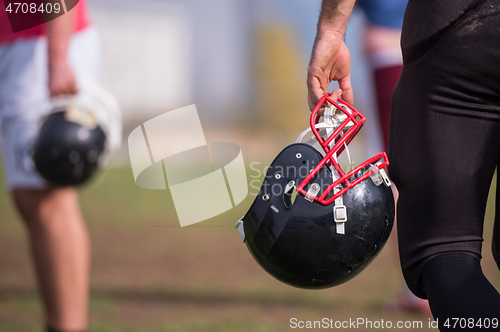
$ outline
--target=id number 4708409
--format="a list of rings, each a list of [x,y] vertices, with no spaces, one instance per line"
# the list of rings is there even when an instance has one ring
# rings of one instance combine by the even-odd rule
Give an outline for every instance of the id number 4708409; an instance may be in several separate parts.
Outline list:
[[[443,324],[444,327],[449,328],[472,328],[497,329],[499,326],[499,322],[498,318],[481,318],[477,319],[473,318],[447,318]]]
[[[9,3],[5,11],[11,14],[14,13],[16,14],[19,13],[25,13],[23,14],[40,12],[41,13],[59,13],[62,9],[61,4],[57,2],[53,4],[48,1],[47,2],[43,2],[38,5],[37,3],[29,3],[25,2],[13,3]]]

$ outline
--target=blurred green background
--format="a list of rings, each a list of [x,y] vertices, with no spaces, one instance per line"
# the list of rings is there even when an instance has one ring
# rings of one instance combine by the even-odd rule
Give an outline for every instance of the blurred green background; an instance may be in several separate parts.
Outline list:
[[[256,191],[252,189],[246,200],[234,209],[207,221],[183,228],[179,226],[174,208],[168,191],[143,190],[135,185],[130,167],[124,167],[107,169],[90,184],[80,190],[81,204],[88,224],[92,245],[92,262],[90,308],[90,331],[223,331],[290,331],[290,319],[307,320],[320,320],[324,318],[343,320],[362,318],[376,321],[422,321],[426,331],[430,316],[391,311],[387,306],[401,291],[402,277],[399,269],[395,237],[391,237],[383,251],[373,263],[356,278],[345,284],[334,288],[318,291],[296,289],[278,282],[264,272],[251,257],[233,225],[247,210]],[[41,331],[42,310],[37,293],[22,223],[12,208],[4,186],[0,180],[0,331],[16,332]],[[484,262],[485,273],[496,286],[500,286],[500,277],[489,252],[494,208],[489,204],[485,227]],[[249,176],[255,177],[257,172],[248,167]]]

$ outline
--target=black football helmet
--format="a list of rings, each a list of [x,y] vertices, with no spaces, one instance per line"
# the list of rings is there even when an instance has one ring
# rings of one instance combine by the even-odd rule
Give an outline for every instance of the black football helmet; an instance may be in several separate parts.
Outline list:
[[[50,112],[44,119],[33,148],[33,158],[35,166],[40,175],[53,184],[62,186],[77,185],[87,182],[109,156],[109,153],[118,148],[121,140],[121,118],[118,106],[114,98],[99,86],[88,87],[80,94],[74,97],[60,99],[53,101]]]
[[[358,274],[374,259],[386,242],[393,226],[395,211],[394,198],[390,187],[391,183],[383,169],[388,165],[387,155],[383,152],[358,165],[345,173],[337,159],[344,150],[348,154],[347,147],[366,120],[362,114],[342,100],[333,101],[328,93],[321,99],[311,115],[310,128],[300,135],[297,143],[286,147],[270,165],[258,195],[247,213],[236,225],[242,239],[257,262],[272,276],[285,283],[296,287],[314,289],[331,287],[344,283]],[[328,101],[332,106],[326,109],[322,117],[318,115],[319,108]],[[305,144],[300,143],[309,130],[315,136]],[[311,145],[320,145],[319,150]]]

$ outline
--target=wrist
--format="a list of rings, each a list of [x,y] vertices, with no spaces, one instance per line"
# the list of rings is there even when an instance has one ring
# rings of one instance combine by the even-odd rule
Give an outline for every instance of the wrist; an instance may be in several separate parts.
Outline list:
[[[344,41],[345,28],[343,29],[336,27],[330,26],[326,26],[322,27],[318,26],[318,29],[316,38],[316,42],[321,41],[329,43],[333,43],[342,42]]]
[[[67,63],[67,50],[63,48],[59,49],[50,49],[48,54],[48,58],[49,66],[54,67],[60,66],[61,65]]]
[[[313,48],[313,51],[311,57],[310,66],[315,66],[319,64],[324,65],[325,55],[328,59],[334,56],[338,51],[344,42],[343,39],[343,35],[341,32],[334,30],[324,30],[322,33],[318,32]]]
[[[57,72],[62,72],[69,68],[69,64],[66,59],[67,58],[63,58],[59,59],[54,59],[51,61],[49,60],[48,66],[49,74],[52,75],[59,73]]]

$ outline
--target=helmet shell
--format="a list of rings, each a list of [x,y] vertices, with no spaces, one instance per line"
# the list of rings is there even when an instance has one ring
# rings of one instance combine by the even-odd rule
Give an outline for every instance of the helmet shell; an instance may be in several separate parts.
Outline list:
[[[346,192],[342,197],[347,210],[347,221],[345,225],[345,234],[337,234],[333,215],[335,203],[327,205],[307,201],[304,196],[298,193],[293,204],[285,189],[292,179],[297,185],[308,175],[311,169],[320,162],[323,157],[317,150],[307,144],[294,144],[285,148],[276,158],[270,166],[260,191],[250,209],[243,219],[246,245],[257,262],[271,275],[282,282],[299,288],[318,289],[339,285],[358,275],[378,254],[388,239],[393,226],[395,211],[394,198],[391,189],[384,184],[377,186],[368,178]],[[323,167],[308,185],[319,184],[323,191],[332,181],[332,176],[328,167]]]
[[[64,186],[81,184],[89,180],[98,168],[100,158],[105,148],[106,135],[99,125],[89,127],[88,125],[69,120],[66,115],[67,109],[62,109],[48,115],[40,130],[38,137],[34,145],[33,156],[34,163],[37,170],[45,179],[54,184]]]

